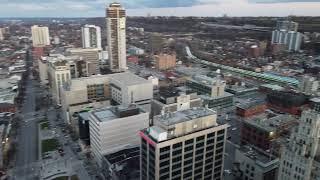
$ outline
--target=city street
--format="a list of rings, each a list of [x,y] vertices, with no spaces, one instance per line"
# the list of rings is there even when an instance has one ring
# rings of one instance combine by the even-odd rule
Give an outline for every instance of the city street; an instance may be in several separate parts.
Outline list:
[[[241,124],[241,119],[234,114],[234,111],[231,111],[227,113],[222,113],[218,118],[218,122],[224,124],[222,123],[227,123],[231,126],[228,128],[227,135],[227,140],[225,148],[224,166],[224,170],[232,172],[234,160],[235,160],[235,151],[239,144],[240,144]],[[232,174],[224,173],[224,180],[235,180],[235,179]]]
[[[37,118],[34,118],[35,114],[35,96],[34,81],[29,77],[26,84],[26,93],[25,100],[22,107],[21,112],[21,118],[20,127],[17,138],[18,138],[16,165],[14,175],[17,180],[23,179],[24,180],[31,179],[35,179],[35,176],[39,173],[35,170],[37,170],[37,164],[38,166],[37,159],[38,150],[37,133]],[[23,120],[28,119],[28,122]]]

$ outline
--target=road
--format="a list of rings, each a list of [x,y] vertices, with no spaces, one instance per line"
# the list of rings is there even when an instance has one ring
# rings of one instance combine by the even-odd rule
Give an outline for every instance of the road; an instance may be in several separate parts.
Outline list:
[[[34,83],[36,83],[29,77],[27,81],[26,88],[26,98],[23,105],[21,109],[21,113],[22,121],[20,122],[21,128],[19,129],[17,139],[18,137],[17,154],[16,164],[15,168],[17,172],[15,174],[17,180],[21,179],[22,176],[24,180],[27,178],[27,174],[30,178],[30,174],[36,175],[35,166],[37,166],[38,140],[37,142],[37,119],[33,117],[35,116],[35,95],[34,91],[35,91]],[[23,121],[27,119],[29,121]],[[34,179],[32,176],[30,179]]]
[[[238,146],[240,143],[240,137],[241,123],[241,119],[234,114],[234,111],[231,111],[227,113],[223,113],[218,116],[218,122],[222,124],[227,123],[230,125],[227,132],[228,138],[225,148],[224,165],[224,170],[231,170],[233,169],[233,165],[235,158],[235,151]],[[231,174],[224,173],[224,180],[235,180],[235,177]]]

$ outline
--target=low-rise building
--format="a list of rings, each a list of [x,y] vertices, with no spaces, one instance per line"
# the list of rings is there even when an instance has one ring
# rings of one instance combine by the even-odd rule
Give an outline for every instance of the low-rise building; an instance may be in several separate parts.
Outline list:
[[[104,108],[92,111],[89,118],[90,120],[89,127],[90,125],[90,140],[93,156],[100,166],[102,164],[103,156],[120,150],[127,146],[132,146],[140,144],[140,140],[138,134],[139,130],[143,129],[148,127],[149,121],[149,114],[141,109],[135,105],[131,105],[127,106],[116,106]]]
[[[152,115],[157,115],[161,114],[161,112],[165,113],[166,112],[172,112],[189,109],[194,107],[198,107],[202,106],[202,100],[197,95],[197,93],[194,93],[190,92],[190,93],[183,92],[174,87],[171,87],[167,88],[160,88],[160,89],[157,95],[156,94],[154,98],[152,101]]]
[[[243,121],[241,129],[241,143],[246,145],[247,144],[253,145],[261,149],[266,150],[270,150],[272,147],[274,152],[277,146],[274,144],[276,139],[283,135],[289,134],[290,130],[297,125],[297,121],[295,117],[290,115],[279,115],[271,117],[262,116],[254,117],[251,119]]]
[[[167,54],[162,53],[154,56],[155,61],[155,65],[156,69],[161,70],[166,70],[174,68],[176,65],[176,55],[175,53]]]
[[[231,107],[235,104],[233,99],[234,95],[225,91],[226,83],[220,76],[213,78],[207,76],[201,75],[197,75],[187,80],[186,84],[187,88],[191,89],[192,91],[197,92],[203,101],[203,105],[210,107],[208,108],[219,109]]]
[[[252,116],[255,115],[259,114],[264,113],[267,108],[267,103],[265,101],[257,100],[259,101],[254,101],[248,102],[245,104],[241,104],[236,106],[236,114],[241,117],[247,118]]]
[[[241,146],[240,148],[236,149],[235,154],[234,173],[239,180],[276,180],[277,178],[277,172],[279,165],[279,159],[273,155],[252,146]]]
[[[128,146],[116,152],[111,153],[104,156],[102,163],[103,174],[106,179],[120,179],[131,180],[135,180],[139,179],[140,173],[140,147],[138,146]]]

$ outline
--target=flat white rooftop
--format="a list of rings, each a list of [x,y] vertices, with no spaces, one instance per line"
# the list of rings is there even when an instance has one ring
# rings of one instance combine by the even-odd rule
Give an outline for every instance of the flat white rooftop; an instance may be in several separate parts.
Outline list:
[[[216,115],[216,112],[207,108],[201,107],[198,107],[194,108],[181,111],[179,111],[171,113],[167,113],[163,115],[160,115],[153,117],[164,124],[168,126],[170,125],[177,124],[183,122],[189,121],[195,119],[212,115]]]

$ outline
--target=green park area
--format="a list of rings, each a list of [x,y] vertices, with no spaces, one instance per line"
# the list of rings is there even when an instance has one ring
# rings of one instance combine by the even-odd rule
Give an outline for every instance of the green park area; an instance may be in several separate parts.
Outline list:
[[[44,153],[52,151],[57,150],[58,146],[59,148],[59,143],[57,139],[45,139],[47,140],[42,140],[42,154],[44,154]]]
[[[40,124],[41,130],[44,130],[49,128],[49,123],[47,122],[43,122]]]

